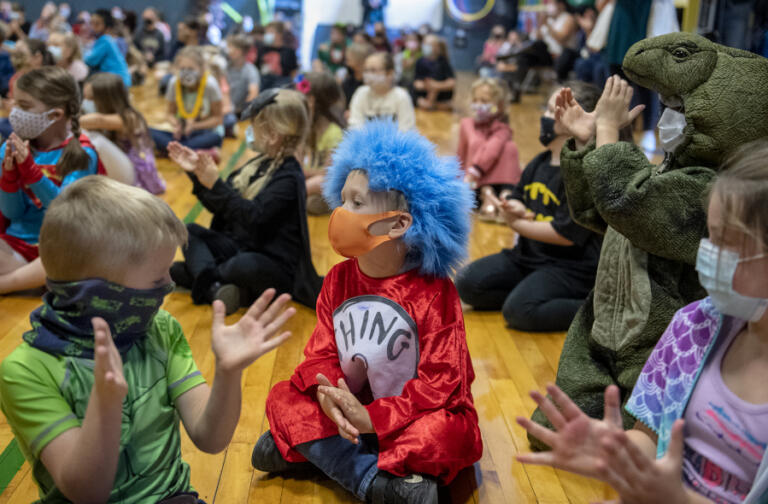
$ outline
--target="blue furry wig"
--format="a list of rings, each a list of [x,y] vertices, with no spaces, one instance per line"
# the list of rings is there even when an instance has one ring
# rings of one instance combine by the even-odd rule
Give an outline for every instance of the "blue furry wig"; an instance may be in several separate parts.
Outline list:
[[[401,132],[392,120],[369,121],[364,127],[348,132],[336,150],[325,178],[324,197],[332,208],[340,207],[342,189],[350,172],[358,169],[367,172],[369,188],[373,192],[399,191],[406,199],[413,222],[403,238],[408,248],[408,259],[420,264],[420,272],[425,275],[445,277],[457,268],[466,255],[470,222],[470,213],[474,203],[474,196],[462,179],[462,173],[455,157],[442,157],[437,155],[433,144],[416,132]]]

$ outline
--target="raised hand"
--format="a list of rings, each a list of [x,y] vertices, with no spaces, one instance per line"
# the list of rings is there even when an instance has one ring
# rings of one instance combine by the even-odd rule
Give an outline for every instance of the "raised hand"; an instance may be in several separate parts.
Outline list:
[[[13,155],[11,147],[11,143],[8,141],[6,144],[5,150],[2,167],[3,171],[12,171],[16,169],[16,167],[13,159]]]
[[[197,154],[198,160],[196,166],[195,174],[200,182],[202,184],[209,189],[213,187],[213,186],[219,178],[219,174],[218,167],[212,157],[208,154]]]
[[[187,172],[194,173],[197,168],[200,156],[193,150],[174,141],[169,143],[167,148],[170,159],[172,160]]]
[[[355,427],[345,415],[341,408],[330,396],[327,391],[334,388],[329,379],[321,373],[318,373],[316,377],[318,381],[317,399],[324,413],[330,419],[337,425],[340,436],[355,444],[358,443],[359,430]]]
[[[588,417],[561,389],[554,385],[548,385],[547,390],[554,402],[537,391],[532,391],[530,395],[553,425],[555,430],[550,430],[524,417],[518,417],[516,421],[531,434],[550,446],[551,451],[538,453],[529,453],[518,455],[517,460],[523,463],[538,465],[545,465],[593,478],[603,479],[605,470],[604,458],[600,444],[611,435],[623,431],[618,388],[612,384],[605,391],[604,419],[599,420]]]
[[[587,113],[576,101],[570,88],[563,88],[556,98],[555,120],[562,130],[582,144],[587,144],[594,137],[595,133],[596,116],[595,112]]]
[[[326,395],[341,411],[344,417],[354,428],[359,433],[374,433],[374,428],[370,416],[367,410],[357,398],[348,388],[343,378],[339,378],[338,383],[338,387],[333,387],[330,383],[321,385],[317,391]],[[340,425],[340,434],[342,425]]]
[[[598,127],[607,127],[613,129],[619,130],[631,124],[644,109],[645,105],[639,105],[629,110],[634,90],[627,82],[615,74],[607,80],[603,93],[596,106],[595,113]]]
[[[128,387],[123,372],[123,365],[121,357],[114,343],[109,326],[104,319],[96,317],[91,320],[94,331],[94,391],[101,400],[117,400],[120,404],[127,393]]]
[[[29,140],[23,140],[15,133],[11,133],[11,134],[8,140],[12,146],[13,157],[16,163],[20,163],[24,162],[29,154]]]
[[[661,502],[675,504],[682,504],[687,502],[686,492],[682,480],[683,434],[684,420],[677,420],[673,426],[667,453],[660,459],[652,459],[630,440],[625,432],[614,432],[604,438],[601,443],[606,471],[603,479],[617,491],[623,504],[638,504],[652,502]]]
[[[261,356],[280,345],[290,337],[291,333],[287,331],[275,336],[283,325],[296,313],[295,308],[283,309],[291,299],[288,294],[283,294],[270,304],[276,293],[275,289],[267,289],[253,304],[246,313],[237,323],[227,326],[225,322],[225,305],[219,300],[213,302],[212,347],[216,360],[217,371],[240,372]]]

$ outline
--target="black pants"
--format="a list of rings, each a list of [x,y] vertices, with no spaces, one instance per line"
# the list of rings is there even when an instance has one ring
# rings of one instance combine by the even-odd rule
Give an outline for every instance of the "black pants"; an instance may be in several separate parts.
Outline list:
[[[508,325],[517,330],[535,332],[563,331],[567,329],[595,283],[593,278],[573,273],[563,268],[548,266],[533,269],[521,267],[505,251],[497,254],[482,258],[468,265],[458,273],[455,284],[462,300],[477,310],[501,310]]]
[[[188,243],[183,250],[186,268],[191,284],[185,285],[174,279],[178,283],[192,290],[193,301],[198,304],[204,304],[212,302],[210,289],[214,282],[236,285],[246,291],[249,302],[255,299],[268,288],[273,287],[280,293],[292,291],[292,279],[285,266],[263,254],[243,249],[237,242],[227,235],[196,224],[187,224],[189,234]]]

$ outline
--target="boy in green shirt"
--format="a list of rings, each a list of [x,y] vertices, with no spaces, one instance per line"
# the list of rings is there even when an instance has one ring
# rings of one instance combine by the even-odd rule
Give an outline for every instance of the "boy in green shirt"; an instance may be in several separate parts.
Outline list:
[[[241,413],[241,372],[260,356],[282,343],[290,333],[275,334],[296,310],[282,310],[290,298],[285,294],[269,306],[275,290],[267,291],[235,325],[225,326],[223,303],[213,305],[212,349],[216,359],[215,377],[211,389],[198,370],[180,325],[169,313],[159,310],[165,296],[173,289],[168,272],[178,246],[186,242],[186,229],[165,202],[138,188],[126,186],[105,177],[90,176],[71,185],[58,196],[47,211],[40,234],[40,255],[47,273],[49,292],[43,297],[43,305],[30,315],[32,329],[23,335],[24,342],[0,364],[0,406],[34,472],[42,503],[76,502],[173,503],[198,503],[197,495],[191,487],[189,466],[181,459],[179,419],[197,448],[212,454],[223,450],[229,443]]]

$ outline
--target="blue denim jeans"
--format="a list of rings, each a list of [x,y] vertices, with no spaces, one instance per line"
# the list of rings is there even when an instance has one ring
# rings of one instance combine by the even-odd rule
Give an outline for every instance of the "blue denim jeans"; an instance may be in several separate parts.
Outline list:
[[[207,149],[215,147],[221,147],[222,143],[222,138],[214,129],[208,130],[198,130],[187,136],[182,137],[179,141],[181,144],[192,149]],[[167,147],[170,142],[174,140],[172,132],[163,131],[150,128],[150,134],[154,142],[156,147],[161,154],[166,155],[167,151]]]
[[[359,437],[359,444],[354,444],[338,435],[297,445],[295,449],[310,462],[343,487],[364,501],[368,490],[378,472],[377,464],[378,458],[378,445],[376,436],[372,434],[365,434]]]

